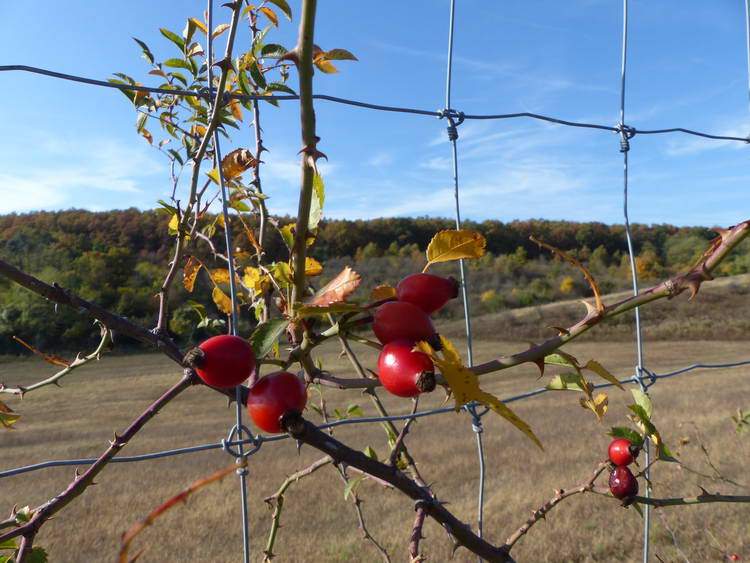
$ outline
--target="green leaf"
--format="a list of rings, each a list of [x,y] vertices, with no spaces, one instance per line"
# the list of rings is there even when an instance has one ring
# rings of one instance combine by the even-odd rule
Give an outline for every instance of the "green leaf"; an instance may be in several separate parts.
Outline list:
[[[257,87],[261,90],[265,90],[267,84],[264,76],[257,63],[258,62],[254,62],[249,66],[249,71],[252,78]]]
[[[650,417],[646,410],[640,405],[635,404],[633,405],[628,405],[628,409],[630,409],[638,418],[643,423],[647,426],[647,431],[649,426],[653,427],[653,426],[650,420]]]
[[[376,452],[371,446],[367,446],[364,451],[364,454],[368,457],[374,460],[378,461],[380,459],[379,458]]]
[[[141,47],[143,53],[143,57],[152,64],[153,64],[155,60],[153,55],[147,45],[142,41],[134,37],[131,38]]]
[[[15,541],[15,540],[11,539],[1,542],[0,543],[0,549],[5,550],[11,549],[14,550],[17,548]]]
[[[652,410],[653,410],[651,401],[646,394],[641,391],[640,389],[632,388],[631,392],[637,405],[641,406],[646,414],[647,419],[650,420],[652,416]]]
[[[313,189],[308,224],[308,229],[312,230],[316,229],[322,217],[323,210],[323,206],[325,199],[325,190],[322,178],[316,174],[313,179]]]
[[[670,450],[667,445],[660,441],[658,448],[658,458],[660,461],[671,462],[679,462],[674,456]]]
[[[289,319],[271,319],[258,325],[250,338],[250,342],[256,354],[256,358],[263,358],[271,351],[274,344],[285,331],[289,323]]]
[[[288,51],[283,45],[270,43],[263,46],[261,50],[261,58],[279,59],[288,53]]]
[[[356,404],[352,404],[347,407],[347,414],[350,415],[354,415],[363,416],[364,414],[361,408]]]
[[[576,373],[565,373],[554,376],[553,378],[546,386],[547,389],[552,390],[570,390],[584,392],[588,392],[586,386],[587,384],[581,375]]]
[[[171,215],[173,215],[177,213],[177,208],[174,207],[166,203],[165,201],[161,200],[157,200],[157,202],[161,205],[163,209],[158,209],[155,211],[161,212],[165,212]]]
[[[165,28],[159,28],[162,35],[171,41],[184,53],[185,47],[185,41],[180,37],[176,34],[169,30]]]
[[[178,151],[174,149],[167,149],[167,152],[172,155],[177,162],[181,165],[185,165],[182,158]]]
[[[272,82],[267,85],[266,91],[271,92],[283,92],[292,95],[296,95],[296,92],[285,84],[278,82]]]
[[[0,556],[0,563],[13,563],[12,557],[10,556]]]
[[[571,355],[564,352],[559,352],[545,356],[544,361],[545,365],[555,365],[567,367],[572,367],[578,371],[579,369],[578,362],[576,358]]]
[[[191,65],[186,61],[182,59],[176,58],[165,60],[163,64],[168,67],[175,68],[183,68],[189,70],[192,74],[193,70]]]
[[[239,85],[242,92],[246,95],[253,95],[253,90],[249,80],[248,80],[246,72],[240,71],[238,74],[239,81]]]
[[[354,304],[346,303],[336,303],[326,306],[309,306],[303,305],[295,308],[295,312],[299,318],[304,318],[314,316],[326,316],[331,313],[360,312],[364,312],[365,310]]]
[[[148,115],[144,112],[138,112],[136,122],[136,130],[139,134],[142,131],[145,126],[146,121],[148,117]]]
[[[292,12],[290,7],[286,0],[268,0],[266,1],[278,7],[284,14],[289,21],[293,20],[292,19]]]
[[[594,372],[602,378],[618,387],[619,389],[624,390],[623,386],[621,384],[618,379],[598,362],[594,360],[590,360],[583,368]]]
[[[48,563],[48,554],[43,548],[39,547],[33,547],[27,559],[27,563]]]
[[[358,477],[347,482],[347,484],[344,490],[344,498],[346,501],[351,494],[356,494],[356,488],[366,477]]]
[[[643,443],[643,437],[636,431],[630,428],[624,427],[613,427],[608,431],[608,435],[614,438],[625,438],[629,440],[632,444],[638,447],[642,447]]]
[[[187,18],[185,27],[182,33],[184,41],[184,44],[189,44],[191,41],[193,36],[196,29],[196,24],[194,18]]]

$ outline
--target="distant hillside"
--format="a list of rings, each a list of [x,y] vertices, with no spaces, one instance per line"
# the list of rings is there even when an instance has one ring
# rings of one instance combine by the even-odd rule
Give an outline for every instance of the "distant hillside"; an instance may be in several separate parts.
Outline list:
[[[56,282],[88,299],[146,326],[155,325],[155,299],[173,250],[173,238],[167,233],[168,216],[157,212],[131,209],[96,213],[80,210],[0,215],[0,258],[48,282]],[[568,251],[587,264],[606,293],[619,290],[629,286],[629,270],[623,226],[559,221],[528,220],[503,223],[498,221],[466,222],[464,227],[481,232],[487,238],[487,253],[482,259],[468,262],[472,309],[478,315],[589,295],[589,290],[576,269],[553,259],[529,240],[529,234]],[[323,284],[345,265],[352,265],[365,279],[355,298],[365,299],[372,287],[382,283],[395,284],[404,276],[422,269],[425,248],[436,231],[453,228],[453,220],[429,218],[395,218],[364,221],[330,220],[321,222],[311,254],[327,266],[319,282]],[[0,278],[0,354],[19,352],[19,346],[9,338],[14,334],[45,349],[78,349],[90,345],[94,335],[89,321],[70,309],[55,309],[48,303]],[[714,235],[708,228],[634,225],[633,230],[639,276],[646,281],[660,279],[689,265]],[[205,336],[205,329],[196,329],[197,316],[187,299],[203,303],[212,309],[209,284],[199,281],[195,293],[187,294],[178,283],[171,304],[176,313],[170,328],[185,343]],[[746,241],[721,268],[719,275],[750,273],[750,246]],[[285,244],[273,228],[266,237],[266,256],[269,262],[288,259]],[[206,243],[195,238],[187,251],[216,266]],[[235,245],[249,251],[249,240],[235,224]],[[440,314],[447,318],[460,315],[460,305],[455,301]],[[446,275],[456,275],[455,263],[436,268]],[[279,227],[292,221],[288,216],[276,219]],[[219,252],[224,243],[217,241]]]

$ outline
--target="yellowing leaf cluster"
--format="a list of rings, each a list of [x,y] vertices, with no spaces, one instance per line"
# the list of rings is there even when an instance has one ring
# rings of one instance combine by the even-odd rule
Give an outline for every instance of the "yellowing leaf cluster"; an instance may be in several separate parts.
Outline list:
[[[495,396],[482,390],[479,385],[478,376],[462,364],[461,358],[450,341],[446,338],[441,336],[442,348],[442,357],[435,352],[430,345],[425,342],[420,342],[416,345],[420,351],[429,355],[444,377],[454,397],[456,411],[471,401],[476,401],[488,407],[507,420],[534,442],[542,450],[543,446],[528,424],[519,417],[506,405]]]

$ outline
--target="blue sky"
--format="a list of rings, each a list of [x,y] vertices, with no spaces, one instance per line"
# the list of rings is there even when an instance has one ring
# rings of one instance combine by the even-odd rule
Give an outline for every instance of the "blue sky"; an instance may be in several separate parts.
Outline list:
[[[622,5],[617,0],[521,1],[457,0],[452,106],[469,114],[534,112],[569,120],[615,125],[618,121]],[[150,208],[171,192],[166,160],[135,133],[135,112],[117,91],[18,72],[5,72],[0,74],[4,134],[0,139],[0,213],[77,207],[98,210],[129,207]],[[743,0],[661,2],[631,0],[626,123],[640,129],[681,127],[745,138],[750,132]],[[541,218],[622,223],[622,157],[615,133],[570,128],[523,118],[497,121],[466,121],[459,129],[462,216],[476,220]],[[453,216],[452,171],[444,122],[429,117],[384,113],[320,102],[316,105],[321,148],[330,159],[321,169],[327,188],[326,216],[338,218],[368,218],[384,216]],[[433,110],[443,108],[449,0],[350,2],[320,1],[315,41],[325,49],[345,47],[361,60],[339,63],[340,74],[315,76],[316,92],[381,104]],[[133,36],[146,41],[159,59],[175,56],[174,47],[157,32],[161,26],[180,32],[187,17],[201,15],[206,2],[95,2],[74,0],[36,4],[33,12],[25,2],[0,3],[0,64],[24,64],[103,80],[121,71],[153,86]],[[681,134],[635,136],[630,154],[632,222],[728,226],[750,217],[748,145],[736,142],[708,141]],[[288,101],[279,109],[263,106],[262,121],[269,153],[264,154],[264,184],[272,213],[295,214],[299,180],[297,103]],[[282,20],[280,30],[269,33],[269,40],[293,46],[297,24]],[[242,132],[223,150],[252,145],[250,132]],[[228,11],[217,4],[217,22]],[[300,2],[290,1],[296,17]]]

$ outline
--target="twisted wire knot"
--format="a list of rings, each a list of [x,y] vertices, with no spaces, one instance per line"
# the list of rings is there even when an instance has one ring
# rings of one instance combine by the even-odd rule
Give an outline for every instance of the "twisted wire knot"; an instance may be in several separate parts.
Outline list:
[[[439,119],[447,119],[449,124],[447,128],[448,140],[452,142],[458,139],[458,134],[457,127],[465,120],[465,113],[451,109],[442,109],[437,111]]]
[[[620,136],[620,152],[628,152],[630,149],[630,145],[629,140],[633,138],[637,133],[636,129],[630,126],[621,123],[616,126],[616,131]]]

